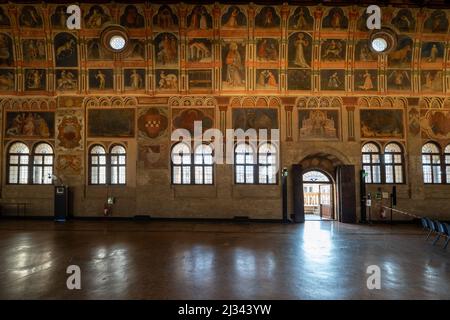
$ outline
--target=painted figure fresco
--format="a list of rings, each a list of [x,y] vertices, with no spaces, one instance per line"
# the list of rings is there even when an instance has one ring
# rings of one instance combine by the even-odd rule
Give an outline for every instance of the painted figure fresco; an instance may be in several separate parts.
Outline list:
[[[112,90],[114,85],[113,74],[113,70],[111,69],[89,69],[89,89],[94,90]]]
[[[15,74],[13,69],[0,69],[0,90],[5,91],[10,91],[14,90],[15,86]]]
[[[87,40],[87,59],[90,60],[111,60],[113,59],[113,55],[110,51],[106,50],[100,42],[99,39],[89,39],[91,40]]]
[[[331,110],[315,109],[313,110],[299,110],[298,117],[299,115],[299,135],[301,139],[339,139],[339,110]]]
[[[121,15],[120,20],[120,24],[125,27],[128,28],[143,28],[145,25],[144,17],[143,16],[139,11],[136,6],[132,5],[127,5],[124,10],[124,13]]]
[[[354,90],[357,91],[376,91],[378,86],[377,83],[377,70],[369,70],[365,69],[367,70],[355,70],[354,73]]]
[[[387,78],[387,83],[388,89],[393,90],[410,90],[411,88],[411,71],[409,70],[388,70],[387,72],[388,80]]]
[[[235,6],[231,6],[227,10],[222,17],[221,22],[221,23],[222,28],[228,28],[232,29],[243,28],[247,26],[247,19],[245,15],[241,9],[239,7]]]
[[[324,90],[344,90],[345,88],[345,71],[343,70],[322,70],[320,71],[321,81],[321,89]]]
[[[257,87],[259,89],[277,89],[279,84],[279,71],[276,69],[259,69],[256,71]]]
[[[420,113],[417,108],[412,108],[409,112],[408,116],[409,128],[409,132],[415,136],[417,136],[420,132],[421,127],[420,122]]]
[[[162,91],[177,91],[178,89],[178,83],[179,71],[175,69],[164,69],[162,70],[156,70],[156,89]]]
[[[29,91],[42,90],[46,90],[46,72],[48,72],[44,69],[26,69],[25,72],[25,90]]]
[[[212,89],[212,71],[210,70],[189,70],[188,73],[188,79],[189,89],[191,90],[196,89],[201,90],[201,89],[205,90]]]
[[[0,33],[0,66],[4,67],[5,66],[13,66],[14,64],[14,58],[13,47],[11,38],[7,35],[2,33]]]
[[[311,90],[311,72],[310,70],[288,69],[288,89],[291,90]]]
[[[146,55],[145,54],[145,44],[144,40],[138,39],[130,39],[129,48],[128,52],[130,53],[126,56],[127,61],[128,60],[145,60]]]
[[[362,39],[357,42],[355,48],[355,60],[361,62],[373,62],[378,60],[377,55],[371,51],[368,45],[368,39]]]
[[[307,68],[311,68],[312,50],[312,39],[310,35],[306,33],[302,32],[293,33],[289,38],[288,51],[289,67]]]
[[[79,176],[81,173],[83,168],[82,165],[82,160],[81,156],[74,154],[62,155],[64,154],[58,154],[56,160],[56,167],[57,171],[62,173],[67,176],[74,175],[75,175]]]
[[[361,127],[361,138],[403,138],[404,134],[403,111],[398,109],[393,110],[389,109],[379,109],[375,110],[371,109],[360,109]]]
[[[156,61],[158,65],[167,66],[171,65],[176,66],[178,62],[178,40],[173,34],[169,33],[163,33],[158,35],[155,39],[155,47]]]
[[[330,9],[327,15],[323,18],[322,27],[325,28],[330,28],[334,30],[344,30],[348,28],[348,18],[346,17],[342,8],[335,7]]]
[[[178,17],[175,15],[170,7],[166,5],[162,5],[159,9],[157,13],[153,18],[153,24],[154,28],[164,30],[172,30],[177,28],[178,26]]]
[[[413,42],[411,38],[407,37],[401,37],[398,41],[397,48],[392,52],[388,54],[388,67],[407,67],[411,65],[412,55]]]
[[[19,24],[21,27],[32,28],[41,28],[43,25],[43,20],[40,12],[33,6],[24,6],[21,11],[19,17]]]
[[[367,20],[370,15],[366,12],[366,8],[364,8],[360,14],[360,15],[357,21],[356,26],[358,31],[366,32],[370,31],[367,27]]]
[[[84,16],[85,27],[93,29],[100,28],[106,23],[111,21],[112,20],[110,15],[106,12],[104,8],[98,5],[93,5],[88,11],[85,17]]]
[[[222,78],[224,87],[229,88],[237,88],[241,87],[245,85],[245,45],[241,43],[234,42],[230,42],[223,45],[222,50]]]
[[[141,90],[145,89],[145,69],[125,69],[124,71],[124,75],[125,89],[130,90]]]
[[[187,17],[187,24],[188,28],[192,29],[203,30],[211,29],[212,27],[212,17],[204,6],[195,6]]]
[[[139,145],[139,150],[138,154],[139,164],[143,166],[143,168],[148,169],[163,168],[167,168],[169,161],[169,152],[168,148],[169,148],[167,144],[159,144],[155,145]]]
[[[425,21],[423,31],[429,33],[446,33],[448,29],[449,23],[448,19],[445,12],[441,10],[436,10],[431,13],[431,14]]]
[[[62,29],[66,29],[67,27],[67,20],[70,16],[71,15],[67,14],[67,7],[65,6],[57,6],[54,12],[51,16],[51,23],[53,28]]]
[[[440,42],[424,42],[422,43],[421,54],[421,62],[424,63],[441,63],[443,62],[445,47],[444,43]]]
[[[404,32],[414,32],[415,30],[415,20],[412,15],[411,11],[407,9],[400,9],[395,17],[393,18],[392,23],[395,27],[397,27],[399,31]]]
[[[269,38],[261,38],[263,39],[258,39],[257,42],[256,47],[257,47],[256,51],[257,59],[260,61],[278,61],[279,59],[279,43],[277,39]]]
[[[429,91],[442,92],[443,90],[443,71],[441,70],[422,70],[421,73],[421,90],[424,91]]]
[[[168,138],[168,133],[169,119],[168,112],[167,108],[159,107],[153,107],[139,110],[138,125],[138,137],[142,139],[149,139],[153,141],[163,138]]]
[[[329,40],[324,40],[321,46],[321,55],[322,61],[342,61],[345,59],[346,53],[346,44],[344,40],[336,39],[327,39]]]
[[[280,18],[275,9],[276,8],[270,7],[263,7],[256,16],[255,19],[255,26],[258,28],[279,28],[280,26]]]
[[[9,27],[11,26],[10,18],[9,18],[7,14],[6,14],[4,9],[0,7],[0,28]]]
[[[23,39],[22,42],[22,46],[23,58],[25,62],[41,61],[46,60],[46,47],[45,40],[43,39]]]
[[[56,70],[56,89],[59,90],[65,91],[70,90],[77,90],[78,88],[78,70],[74,69],[64,69],[60,70]]]
[[[429,111],[421,110],[421,122],[422,136],[423,138],[442,139],[450,139],[450,111],[446,110],[427,110]]]
[[[54,132],[55,114],[52,112],[7,112],[6,117],[6,126],[5,135],[9,138],[49,138],[54,136]]]
[[[55,63],[57,67],[78,67],[78,60],[77,39],[72,34],[68,33],[60,33],[54,37]]]
[[[203,132],[213,127],[214,123],[214,110],[209,108],[207,109],[199,109],[191,108],[187,109],[176,109],[172,110],[172,114],[173,120],[172,122],[174,130],[180,128],[188,130],[193,137],[194,134],[194,122],[198,121],[202,122],[202,128]]]
[[[135,109],[117,108],[119,109],[88,109],[88,137],[134,137],[135,117]]]
[[[296,30],[303,30],[307,31],[312,30],[314,22],[314,20],[310,13],[309,9],[306,7],[299,7],[294,10],[294,12],[289,19],[288,25],[289,29]]]
[[[232,123],[233,129],[241,129],[245,131],[249,129],[253,129],[258,130],[262,129],[269,130],[274,129],[278,129],[278,109],[269,108],[271,109],[263,108],[234,108],[232,111]]]
[[[189,62],[212,62],[212,43],[210,39],[202,38],[196,38],[194,39],[190,39],[188,43],[188,54],[187,54]]]
[[[84,120],[76,115],[68,115],[59,119],[57,127],[58,128],[57,141],[58,147],[66,149],[78,149],[82,148],[81,141],[82,143],[82,121]]]

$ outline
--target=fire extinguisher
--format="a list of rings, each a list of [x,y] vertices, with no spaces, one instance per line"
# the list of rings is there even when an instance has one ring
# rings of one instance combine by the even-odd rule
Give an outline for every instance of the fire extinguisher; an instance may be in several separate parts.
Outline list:
[[[110,213],[110,205],[107,203],[105,203],[104,208],[104,216],[108,216]]]

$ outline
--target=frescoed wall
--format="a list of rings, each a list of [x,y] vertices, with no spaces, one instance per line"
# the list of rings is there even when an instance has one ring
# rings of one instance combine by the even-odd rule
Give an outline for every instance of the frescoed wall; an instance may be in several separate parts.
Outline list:
[[[43,208],[52,208],[52,189],[7,185],[5,177],[7,148],[12,141],[23,141],[31,148],[41,140],[54,146],[54,172],[74,189],[77,215],[101,216],[106,194],[113,194],[118,200],[117,216],[147,215],[166,217],[213,217],[228,218],[236,215],[274,219],[278,218],[281,207],[279,184],[267,186],[235,186],[233,165],[215,165],[214,186],[197,186],[195,190],[171,184],[171,133],[176,129],[186,129],[193,135],[194,121],[200,121],[204,129],[280,129],[280,166],[288,168],[318,154],[327,154],[341,164],[354,165],[357,173],[361,168],[361,144],[372,140],[382,147],[390,141],[395,141],[404,147],[408,182],[398,187],[404,203],[420,205],[427,198],[449,199],[448,191],[423,185],[420,174],[420,147],[424,141],[433,140],[443,148],[450,142],[450,84],[448,38],[450,9],[382,7],[383,23],[392,27],[399,35],[397,47],[388,55],[380,56],[369,50],[365,6],[335,6],[331,3],[316,6],[210,3],[187,4],[183,3],[157,4],[145,2],[135,3],[82,3],[82,30],[67,30],[67,4],[49,3],[30,4],[1,2],[0,7],[0,85],[2,172],[1,198],[30,200],[30,214],[39,215]],[[117,188],[90,185],[88,151],[96,143],[108,150],[117,143],[127,149],[127,184]],[[130,40],[128,49],[120,54],[106,50],[100,40],[103,28],[112,24],[125,26]],[[44,190],[43,200],[32,198]]]

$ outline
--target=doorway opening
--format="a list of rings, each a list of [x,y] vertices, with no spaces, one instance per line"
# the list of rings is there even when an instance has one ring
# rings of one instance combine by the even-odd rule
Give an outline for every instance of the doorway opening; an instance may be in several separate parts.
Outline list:
[[[312,170],[304,173],[302,177],[303,183],[304,206],[305,220],[309,221],[320,220],[335,220],[334,209],[334,196],[332,179],[324,172],[317,170]]]

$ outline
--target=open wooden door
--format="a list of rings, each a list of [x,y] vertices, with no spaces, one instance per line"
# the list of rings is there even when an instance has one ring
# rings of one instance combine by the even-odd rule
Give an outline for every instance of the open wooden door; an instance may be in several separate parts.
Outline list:
[[[338,221],[345,223],[356,223],[356,194],[355,171],[355,166],[351,165],[345,165],[337,167],[337,183],[339,204],[338,209]]]
[[[333,219],[333,201],[332,190],[332,186],[333,185],[330,184],[326,185],[320,185],[319,187],[320,197],[321,217],[327,219]]]
[[[298,164],[294,164],[292,167],[293,191],[293,213],[291,217],[295,223],[302,223],[305,221],[304,204],[303,181],[303,171],[302,166]]]

